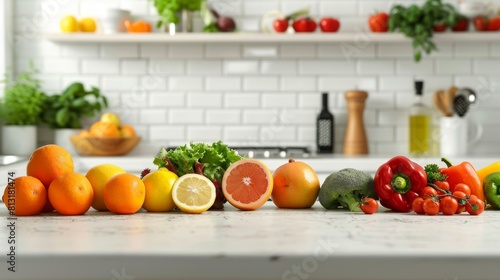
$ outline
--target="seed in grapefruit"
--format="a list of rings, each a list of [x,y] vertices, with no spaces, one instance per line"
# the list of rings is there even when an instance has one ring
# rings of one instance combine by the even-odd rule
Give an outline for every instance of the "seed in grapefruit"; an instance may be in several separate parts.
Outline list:
[[[308,165],[302,162],[297,162],[292,159],[288,163],[284,164],[277,168],[273,174],[274,186],[271,197],[275,205],[280,208],[290,208],[294,209],[307,208],[311,207],[317,199],[320,188],[320,184],[319,179],[315,171]]]
[[[261,161],[254,159],[243,159],[234,163],[228,168],[224,174],[222,182],[222,187],[223,193],[228,202],[235,207],[241,210],[254,210],[262,206],[269,198],[273,190],[273,180],[272,175],[267,166]]]
[[[176,206],[181,210],[186,213],[198,214],[206,211],[214,204],[216,196],[216,189],[214,184],[207,177],[197,174],[185,174],[176,181],[172,189],[172,197]]]

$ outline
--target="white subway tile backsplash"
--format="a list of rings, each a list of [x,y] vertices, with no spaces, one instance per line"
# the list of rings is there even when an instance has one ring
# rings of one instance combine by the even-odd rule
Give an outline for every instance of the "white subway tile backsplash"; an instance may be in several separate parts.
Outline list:
[[[206,85],[205,87],[207,91],[232,91],[241,90],[241,78],[239,77],[210,76],[206,78]]]
[[[474,60],[474,73],[477,74],[485,74],[498,73],[498,71],[500,63],[500,59],[482,59],[478,60]]]
[[[259,131],[259,127],[255,126],[225,126],[223,130],[223,138],[227,140],[228,141],[232,141],[251,142],[253,143],[258,141]]]
[[[188,107],[193,108],[221,108],[222,106],[222,94],[218,93],[189,93],[187,96],[187,103]]]
[[[241,46],[237,44],[227,44],[211,43],[206,45],[206,54],[205,54],[207,58],[237,58],[241,57]]]
[[[393,77],[385,76],[379,78],[379,90],[386,91],[409,91],[413,90],[414,86],[414,79],[411,77]]]
[[[124,91],[120,92],[121,102],[121,106],[124,110],[125,111],[129,110],[131,108],[147,108],[150,93],[146,91],[136,90],[127,90],[129,91]]]
[[[395,64],[394,60],[359,60],[358,63],[358,73],[363,75],[370,74],[394,74],[395,72]]]
[[[296,95],[294,94],[278,93],[268,93],[262,96],[262,107],[265,108],[295,108],[297,105]]]
[[[53,42],[47,41],[41,41],[30,39],[26,42],[20,41],[23,43],[18,43],[14,46],[11,47],[13,52],[19,57],[23,57],[30,58],[39,57],[44,58],[51,57],[58,58],[61,54],[61,46]]]
[[[73,58],[75,57],[84,58],[86,57],[95,58],[99,57],[99,46],[96,44],[80,44],[68,43],[70,44],[66,44],[62,45],[62,56],[64,57]],[[44,53],[46,53],[45,50]]]
[[[394,139],[395,134],[394,129],[393,127],[374,127],[368,126],[370,127],[366,127],[367,138],[368,138],[370,142],[392,142]]]
[[[187,74],[192,75],[212,75],[221,74],[222,72],[222,62],[219,60],[190,60],[188,61],[187,62]]]
[[[42,71],[46,73],[53,74],[57,73],[72,74],[76,74],[80,72],[80,65],[79,61],[74,59],[68,58],[48,58],[43,60],[43,67]]]
[[[304,143],[314,143],[316,140],[316,129],[315,127],[307,126],[299,126],[298,129],[298,140]]]
[[[205,122],[204,113],[202,109],[173,109],[169,110],[169,120],[171,124],[202,124]]]
[[[204,46],[201,44],[173,44],[169,46],[169,55],[170,57],[175,59],[184,58],[202,58],[204,53]]]
[[[139,77],[139,87],[141,90],[154,91],[167,90],[168,86],[167,85],[167,80],[165,77],[158,75],[144,75]]]
[[[176,76],[170,76],[169,79],[169,89],[172,90],[183,91],[181,90],[188,91],[199,91],[203,90],[203,85],[204,85],[202,77],[198,77]]]
[[[163,124],[167,123],[167,110],[165,109],[147,109],[149,110],[144,110],[139,113],[139,122],[142,124]]]
[[[434,65],[433,60],[427,59],[422,59],[420,62],[416,63],[415,61],[411,60],[399,60],[397,63],[397,73],[400,74],[411,74],[418,75],[433,74],[434,72]]]
[[[439,74],[468,74],[472,73],[472,61],[469,59],[460,59],[454,58],[456,59],[445,59],[436,61],[436,73]]]
[[[95,75],[64,75],[62,78],[62,87],[66,87],[75,82],[80,82],[89,90],[93,87],[99,87],[100,85],[99,80],[99,76]],[[43,77],[44,84],[45,86],[47,79],[47,77]]]
[[[122,44],[115,43],[111,44],[102,44],[101,47],[100,51],[101,57],[107,57],[128,58],[134,58],[139,56],[139,48],[137,44]]]
[[[187,131],[187,138],[189,141],[198,142],[212,142],[219,141],[222,137],[222,127],[220,126],[188,126]]]
[[[342,58],[348,61],[352,61],[355,58],[374,58],[376,55],[376,45],[373,43],[371,43],[369,37],[363,33],[359,33],[359,39],[353,42],[349,42],[326,44],[327,43],[319,44],[318,49],[318,57],[323,58],[335,57],[336,58]]]
[[[289,126],[286,124],[275,126],[268,126],[262,127],[259,136],[259,140],[263,142],[269,143],[269,142],[273,143],[283,141],[290,141],[290,139],[297,139],[297,129],[293,126]]]
[[[132,0],[120,0],[119,3],[119,8],[131,11],[133,14],[137,14],[144,15],[148,13],[148,2],[144,1]]]
[[[262,76],[264,77],[247,77],[243,78],[243,90],[248,91],[274,91],[278,90],[279,86],[279,78],[270,76],[271,77],[266,77]]]
[[[122,74],[146,74],[147,70],[147,61],[143,60],[122,60],[121,63],[122,70]]]
[[[395,95],[392,93],[369,92],[368,98],[366,101],[366,108],[375,109],[379,109],[394,108],[395,106]],[[345,98],[344,101],[345,103]]]
[[[476,58],[481,57],[488,57],[489,55],[489,47],[487,43],[481,42],[466,42],[468,43],[462,42],[464,43],[456,43],[455,46],[455,56],[458,57],[472,57]]]
[[[499,57],[500,55],[500,43],[498,42],[494,42],[490,43],[490,56],[495,57]]]
[[[378,52],[377,52],[379,57],[386,58],[390,57],[393,58],[404,58],[409,59],[413,58],[413,49],[411,44],[409,40],[408,42],[402,43],[387,43],[379,44],[377,48]],[[427,59],[424,55],[422,61],[423,61]]]
[[[316,78],[312,76],[309,77],[305,76],[282,76],[280,82],[280,89],[284,91],[315,91],[316,89]]]
[[[174,140],[183,141],[186,139],[185,133],[186,135],[186,127],[182,126],[160,125],[152,125],[151,127],[150,125],[149,136],[150,140],[155,141],[170,141]]]
[[[120,63],[118,59],[83,59],[82,62],[82,73],[87,74],[118,74],[120,71]]]
[[[230,74],[228,75],[237,74],[257,74],[259,71],[259,61],[255,60],[256,61],[234,60],[226,60],[228,61],[224,61],[223,67],[224,71],[224,74]]]
[[[149,65],[148,72],[152,75],[158,75],[162,76],[166,74],[181,74],[185,73],[185,61],[181,60],[171,59],[164,60],[152,59],[149,61]]]
[[[140,51],[140,57],[145,58],[165,58],[167,55],[167,45],[163,44],[141,44],[139,49]]]
[[[300,74],[313,75],[318,75],[325,74],[334,75],[332,74],[343,75],[354,74],[356,71],[356,63],[352,61],[340,60],[300,60],[299,63]]]
[[[292,60],[263,60],[260,64],[260,70],[261,74],[278,74],[282,75],[291,74],[296,74],[297,72],[297,65],[296,61]]]
[[[277,110],[273,109],[257,109],[255,110],[244,110],[243,113],[243,124],[255,124],[266,125],[270,126],[272,124],[277,122],[280,118],[281,113]]]
[[[254,0],[250,1],[243,1],[243,15],[248,16],[256,16],[261,17],[265,14],[270,11],[276,10],[280,10],[280,1],[274,0]]]
[[[241,122],[241,112],[240,110],[226,109],[224,110],[207,110],[206,115],[206,119],[208,124],[240,124]]]
[[[313,93],[307,93],[302,94],[302,93],[298,95],[298,108],[309,109],[314,108],[312,109],[316,109],[318,113],[321,108],[322,104],[322,98],[321,94],[317,93],[311,94]],[[328,104],[330,109],[331,110],[336,107],[337,99],[336,95],[330,92],[328,100]]]
[[[316,57],[316,45],[312,44],[281,44],[279,48],[279,51],[280,57],[287,58],[301,58]]]
[[[149,107],[161,107],[172,108],[181,107],[179,108],[185,107],[186,103],[186,94],[182,93],[162,92],[152,92],[149,96],[148,108]]]
[[[395,3],[399,2],[394,0],[387,1],[383,1],[371,0],[369,1],[358,1],[359,7],[359,11],[360,15],[364,16],[368,16],[376,12],[377,11],[384,11],[388,12],[394,3]]]
[[[357,76],[359,77],[351,76],[345,77],[335,77],[331,78],[323,77],[319,78],[319,91],[329,91],[336,90],[343,91],[347,90],[356,89],[370,91],[377,90],[377,79],[374,77],[368,77]]]
[[[101,84],[102,90],[109,90],[136,92],[139,88],[139,79],[135,76],[106,76],[102,78]]]
[[[405,110],[383,110],[378,113],[378,116],[377,123],[382,126],[397,125],[407,125],[408,123],[408,112]]]
[[[286,120],[291,124],[305,125],[309,125],[313,126],[316,124],[316,120],[317,116],[319,113],[319,108],[315,110],[311,109],[290,110],[288,109],[284,112]]]
[[[273,45],[268,46],[258,45],[247,45],[243,47],[243,56],[251,58],[252,57],[258,58],[261,57],[265,58],[268,57],[277,57],[278,55],[278,50],[277,46]]]
[[[117,0],[109,0],[105,1],[97,0],[87,0],[83,1],[80,1],[80,14],[85,16],[96,17],[100,15],[100,11],[108,9],[119,8],[119,1]],[[64,1],[67,2],[69,1]]]
[[[260,97],[258,93],[240,93],[234,92],[236,93],[229,93],[225,94],[224,99],[224,107],[229,109],[232,108],[256,108],[260,107]]]
[[[323,16],[329,16],[333,17],[346,16],[346,15],[351,16],[359,14],[358,13],[357,9],[358,3],[357,1],[348,0],[350,1],[321,1],[320,4],[320,14]]]

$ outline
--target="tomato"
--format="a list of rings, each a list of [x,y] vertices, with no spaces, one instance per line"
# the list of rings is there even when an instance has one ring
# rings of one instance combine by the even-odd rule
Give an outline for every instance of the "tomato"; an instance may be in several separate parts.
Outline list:
[[[440,203],[437,201],[432,200],[434,199],[428,198],[426,200],[425,198],[423,205],[423,209],[426,215],[436,215],[439,211],[440,207]]]
[[[496,31],[500,30],[500,17],[493,17],[495,18],[491,18],[489,22],[487,27],[487,31]]]
[[[371,16],[370,16],[368,20],[369,26],[372,32],[387,32],[389,28],[388,27],[389,16],[387,13],[381,12],[383,13],[378,13]]]
[[[463,32],[468,30],[469,22],[469,21],[466,17],[462,17],[458,19],[455,25],[454,27],[453,25],[452,31],[457,32]]]
[[[484,210],[485,205],[483,201],[477,198],[478,197],[474,195],[471,195],[470,199],[469,197],[469,203],[467,203],[465,207],[466,207],[467,212],[471,215],[477,215],[481,214]]]
[[[450,190],[450,186],[448,182],[446,181],[437,181],[433,183],[436,185],[436,186],[444,191],[448,191]],[[442,193],[444,192],[439,191],[440,196],[441,194],[445,194],[446,192]]]
[[[478,16],[474,18],[473,21],[474,26],[477,31],[485,31],[487,30],[489,25],[488,23],[488,19],[484,16]]]
[[[420,196],[424,199],[425,199],[437,196],[437,191],[433,188],[429,186],[427,186],[421,191]]]
[[[441,200],[440,204],[442,208],[442,213],[445,215],[451,215],[455,214],[459,206],[457,201],[455,198],[448,196],[446,197],[445,197]]]
[[[377,201],[372,198],[363,198],[362,202],[360,203],[360,207],[362,211],[366,214],[371,214],[375,213],[378,209],[378,205]]]
[[[288,28],[289,25],[288,20],[280,18],[276,19],[275,19],[273,23],[273,28],[274,28],[276,32],[281,33],[286,32]]]
[[[437,33],[446,31],[447,27],[445,24],[436,24],[436,26],[435,24],[433,28],[434,32],[436,32]]]
[[[301,18],[293,22],[292,26],[296,32],[314,32],[316,29],[317,25],[315,21],[309,18]]]
[[[465,207],[467,200],[467,196],[464,192],[460,191],[455,191],[454,190],[453,195],[459,198],[457,200],[458,205],[457,212],[456,210],[455,214],[460,214],[465,211]]]
[[[457,183],[453,189],[453,192],[459,191],[465,193],[466,196],[470,196],[471,194],[471,190],[469,186],[465,184],[461,183],[458,184]]]
[[[426,214],[423,208],[424,200],[423,198],[419,197],[418,197],[414,199],[412,203],[412,207],[413,211],[420,215]]]
[[[322,18],[319,24],[322,31],[323,32],[336,32],[339,30],[340,24],[339,20],[336,19],[331,17],[324,17],[326,18]]]

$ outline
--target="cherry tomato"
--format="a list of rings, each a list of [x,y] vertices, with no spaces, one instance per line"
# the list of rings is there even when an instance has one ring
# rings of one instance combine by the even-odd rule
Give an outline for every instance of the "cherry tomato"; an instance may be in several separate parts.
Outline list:
[[[339,20],[336,19],[331,17],[324,17],[326,18],[322,18],[319,24],[322,31],[323,32],[337,32],[340,26],[340,24]]]
[[[440,207],[440,203],[437,201],[432,200],[434,199],[428,198],[424,201],[423,205],[423,209],[426,215],[434,215],[438,214]]]
[[[489,22],[487,27],[487,31],[496,31],[500,30],[500,17],[493,17],[495,18],[491,18]]]
[[[293,22],[292,26],[296,32],[314,32],[317,26],[316,22],[313,20],[309,18],[300,18]]]
[[[388,26],[389,16],[387,13],[378,13],[369,17],[368,23],[370,28],[372,32],[387,32],[389,28]]]
[[[469,203],[467,203],[465,207],[466,207],[467,212],[471,215],[477,215],[481,214],[484,210],[484,208],[485,206],[483,201],[477,198],[477,196],[473,195],[471,195],[469,199]]]
[[[435,24],[433,28],[434,32],[442,32],[446,31],[447,27],[445,24]]]
[[[488,28],[488,21],[487,17],[483,16],[478,16],[474,18],[473,21],[474,26],[477,31],[486,31]]]
[[[455,25],[452,29],[453,32],[463,32],[468,30],[469,22],[469,21],[466,17],[462,17],[458,19]]]
[[[439,188],[443,190],[450,190],[450,186],[448,182],[446,181],[437,181],[433,183]]]
[[[273,28],[274,28],[276,32],[281,33],[286,32],[288,28],[289,25],[288,20],[279,18],[280,19],[275,19],[273,23]]]
[[[423,208],[424,200],[423,198],[419,197],[418,197],[414,199],[412,203],[412,208],[417,214],[421,215],[425,214],[425,212]]]
[[[460,198],[457,199],[458,206],[457,211],[454,213],[456,214],[460,214],[465,211],[465,208],[467,196],[464,192],[460,191],[455,191],[454,190],[453,195]]]
[[[457,183],[453,189],[453,192],[458,191],[460,191],[466,194],[466,196],[471,196],[471,190],[469,186],[465,184],[461,183],[458,184]]]
[[[421,191],[420,195],[423,199],[427,199],[428,198],[437,196],[437,191],[433,188],[429,186],[427,186]]]
[[[378,209],[378,205],[377,201],[372,198],[363,198],[362,202],[360,203],[360,207],[362,211],[366,214],[371,214],[375,213]]]
[[[445,215],[451,215],[455,214],[458,208],[458,203],[456,199],[452,197],[448,196],[446,197],[445,197],[441,200],[440,204],[442,207],[442,213]]]

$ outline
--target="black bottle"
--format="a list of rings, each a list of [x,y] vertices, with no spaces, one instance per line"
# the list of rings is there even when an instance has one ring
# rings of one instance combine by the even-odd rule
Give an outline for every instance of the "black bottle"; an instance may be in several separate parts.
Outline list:
[[[328,93],[323,91],[322,96],[322,109],[320,113],[317,118],[317,123],[316,127],[317,133],[316,141],[317,145],[317,153],[333,153],[334,149],[334,117],[328,109]]]

